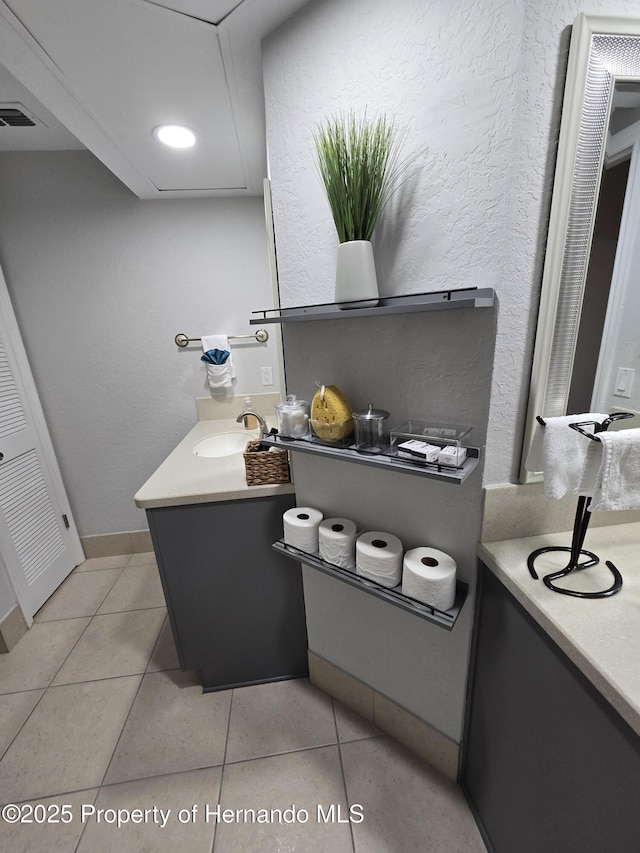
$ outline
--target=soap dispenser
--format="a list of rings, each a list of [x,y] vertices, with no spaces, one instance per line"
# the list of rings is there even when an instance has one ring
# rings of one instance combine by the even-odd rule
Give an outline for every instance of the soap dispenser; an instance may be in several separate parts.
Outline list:
[[[244,418],[244,423],[245,429],[252,430],[258,428],[258,421],[254,415],[246,415]],[[253,406],[252,401],[250,397],[246,397],[244,400],[244,410],[246,411],[253,410]]]

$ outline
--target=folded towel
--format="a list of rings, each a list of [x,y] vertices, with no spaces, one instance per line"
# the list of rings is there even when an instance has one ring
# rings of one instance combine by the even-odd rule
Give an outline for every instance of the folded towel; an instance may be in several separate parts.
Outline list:
[[[542,470],[544,474],[545,493],[548,498],[559,499],[570,493],[579,493],[583,485],[589,440],[576,431],[569,428],[569,424],[580,422],[603,422],[608,414],[594,413],[545,418],[546,426],[537,425],[532,445],[525,464],[526,470]]]
[[[201,357],[201,361],[211,364],[220,365],[225,363],[230,356],[230,352],[228,350],[212,349],[204,353]]]
[[[640,429],[618,430],[600,433],[599,437],[602,444],[602,462],[596,487],[590,507],[591,510],[628,510],[640,508]]]
[[[211,351],[218,350],[223,353],[228,351],[229,355],[223,363],[211,363],[205,362],[207,373],[208,382],[211,389],[226,388],[232,387],[232,381],[236,375],[229,343],[228,336],[224,335],[203,335],[201,339],[203,351],[205,355]]]

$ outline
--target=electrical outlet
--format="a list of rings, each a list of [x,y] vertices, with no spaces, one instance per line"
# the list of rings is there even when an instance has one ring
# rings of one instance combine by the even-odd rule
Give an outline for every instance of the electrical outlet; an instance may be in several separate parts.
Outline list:
[[[271,366],[261,367],[262,385],[265,386],[271,386],[274,384],[273,379],[273,370]]]

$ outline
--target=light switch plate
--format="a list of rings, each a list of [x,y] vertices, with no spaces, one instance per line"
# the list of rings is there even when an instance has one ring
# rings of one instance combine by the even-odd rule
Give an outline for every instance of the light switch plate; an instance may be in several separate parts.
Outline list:
[[[618,367],[616,374],[615,385],[613,393],[614,395],[619,397],[630,398],[634,379],[635,377],[635,369]]]

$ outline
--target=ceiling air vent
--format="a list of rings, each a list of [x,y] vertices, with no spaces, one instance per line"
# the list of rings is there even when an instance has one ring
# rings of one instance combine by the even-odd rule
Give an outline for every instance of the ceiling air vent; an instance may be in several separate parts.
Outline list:
[[[19,103],[12,103],[10,104],[0,104],[0,127],[27,127],[36,126],[38,122],[36,118],[31,114]]]

